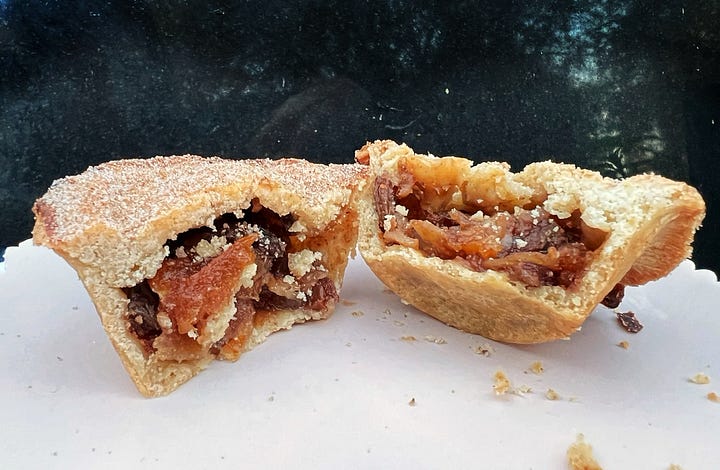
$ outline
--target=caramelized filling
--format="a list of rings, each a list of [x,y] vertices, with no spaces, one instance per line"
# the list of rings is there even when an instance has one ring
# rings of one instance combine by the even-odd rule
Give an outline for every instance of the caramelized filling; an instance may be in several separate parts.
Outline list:
[[[240,238],[212,259],[196,262],[190,257],[166,259],[155,276],[148,280],[150,288],[159,295],[161,309],[173,323],[178,333],[184,335],[202,329],[209,317],[224,307],[233,291],[237,290],[244,268],[255,261],[255,254],[251,246],[259,237],[254,233]]]
[[[293,251],[296,238],[288,231],[294,220],[291,215],[282,217],[253,201],[252,207],[240,218],[232,214],[225,214],[214,221],[213,226],[193,229],[178,236],[177,240],[167,242],[169,254],[154,277],[124,291],[129,299],[128,318],[129,330],[143,345],[147,354],[156,354],[159,359],[180,361],[197,359],[211,354],[223,359],[236,359],[246,348],[255,326],[269,320],[277,310],[298,309],[324,311],[339,298],[335,286],[322,262],[322,255],[307,250]]]
[[[388,245],[401,245],[419,250],[426,255],[459,262],[471,269],[480,272],[490,270],[505,272],[509,278],[531,287],[549,285],[567,288],[573,286],[582,275],[592,258],[593,252],[605,241],[606,233],[587,226],[581,220],[579,211],[575,211],[569,218],[561,219],[551,214],[537,204],[532,207],[514,207],[512,211],[478,207],[464,200],[464,195],[456,196],[461,191],[456,187],[454,195],[446,188],[432,188],[417,179],[400,164],[399,182],[395,184],[387,177],[377,177],[375,185],[375,207],[384,243]]]

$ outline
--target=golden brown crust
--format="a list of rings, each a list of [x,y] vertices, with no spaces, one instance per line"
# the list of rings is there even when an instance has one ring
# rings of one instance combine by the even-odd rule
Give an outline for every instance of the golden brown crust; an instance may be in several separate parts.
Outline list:
[[[296,220],[291,230],[307,240],[307,247],[322,253],[324,265],[337,288],[341,287],[349,252],[355,248],[358,222],[356,203],[358,193],[364,184],[367,169],[360,165],[322,165],[296,159],[266,160],[228,160],[190,156],[175,156],[136,160],[120,160],[89,168],[86,172],[58,180],[34,205],[36,221],[33,233],[35,243],[51,247],[76,269],[96,307],[104,328],[139,390],[148,397],[167,394],[196,374],[214,358],[210,355],[186,362],[163,361],[146,354],[138,339],[129,332],[127,322],[128,300],[123,290],[155,275],[167,253],[165,243],[188,229],[208,225],[217,217],[226,213],[241,214],[256,197],[261,205],[281,215],[292,213]],[[274,331],[290,328],[294,323],[323,318],[333,312],[331,304],[326,311],[298,310],[280,311],[265,321],[256,322],[246,349],[252,348]]]
[[[580,328],[585,319],[617,283],[637,285],[666,275],[682,260],[690,255],[692,238],[705,214],[704,202],[696,190],[688,185],[653,175],[642,175],[620,181],[604,178],[599,174],[570,165],[542,162],[529,165],[521,172],[511,173],[505,163],[490,162],[473,165],[471,161],[460,158],[417,155],[409,147],[389,141],[375,141],[356,152],[357,161],[369,161],[371,174],[360,204],[361,222],[358,246],[366,262],[377,276],[403,299],[423,311],[457,328],[501,341],[516,343],[537,343],[567,337]],[[444,194],[445,201],[472,200],[487,210],[512,210],[517,206],[531,207],[538,205],[560,218],[568,217],[575,211],[580,211],[585,224],[608,235],[578,283],[567,289],[557,286],[528,287],[497,271],[476,272],[456,262],[426,256],[417,250],[399,245],[386,246],[382,239],[373,198],[374,181],[380,174],[398,181],[398,165],[400,161],[412,161],[415,176],[431,188],[462,188],[462,197]]]
[[[219,214],[246,209],[253,197],[259,198],[262,205],[282,215],[293,212],[303,223],[303,230],[310,234],[318,233],[336,217],[354,189],[364,170],[360,165],[318,165],[299,159],[265,160],[227,160],[186,155],[114,161],[90,168],[83,173],[55,181],[46,194],[37,200],[33,209],[38,219],[33,232],[35,240],[69,255],[85,269],[101,268],[92,275],[100,276],[112,285],[130,286],[153,275],[165,255],[161,248],[165,242],[190,227],[203,226]],[[116,260],[117,264],[111,267],[97,262],[98,255]]]

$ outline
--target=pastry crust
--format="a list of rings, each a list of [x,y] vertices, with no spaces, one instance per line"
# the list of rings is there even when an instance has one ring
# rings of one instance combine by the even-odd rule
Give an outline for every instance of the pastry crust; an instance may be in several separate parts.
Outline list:
[[[227,213],[240,215],[249,209],[253,200],[279,215],[291,214],[296,221],[289,229],[304,246],[299,247],[322,254],[323,267],[339,291],[350,252],[355,249],[358,222],[357,197],[365,181],[367,169],[360,165],[320,165],[297,159],[263,160],[227,160],[186,155],[114,161],[91,167],[82,174],[57,180],[35,204],[36,223],[33,231],[34,243],[50,247],[65,259],[78,273],[96,307],[104,328],[140,392],[147,396],[166,395],[196,374],[215,358],[212,354],[180,362],[159,359],[147,351],[128,327],[128,298],[123,290],[153,277],[168,254],[167,241],[192,228],[211,226],[215,218]],[[328,305],[327,310],[297,309],[279,309],[271,315],[258,315],[245,350],[260,344],[271,332],[289,328],[295,323],[328,317],[335,305]]]
[[[468,159],[415,154],[408,146],[390,141],[374,141],[356,152],[356,160],[370,165],[370,177],[360,203],[361,219],[358,246],[363,257],[374,273],[404,301],[454,327],[500,341],[514,343],[538,343],[568,337],[579,328],[592,311],[617,284],[638,285],[664,276],[691,254],[691,241],[705,214],[705,205],[698,192],[686,184],[654,175],[640,175],[621,180],[603,178],[600,174],[570,165],[547,162],[532,163],[518,173],[512,173],[506,163],[488,162],[475,165]],[[415,178],[427,188],[435,189],[443,209],[460,208],[469,201],[486,211],[512,211],[516,207],[530,208],[538,206],[561,219],[579,211],[583,224],[605,239],[593,251],[591,259],[580,278],[570,287],[551,285],[530,287],[500,271],[476,271],[458,262],[427,255],[417,249],[399,244],[385,244],[373,190],[377,178],[389,178],[395,185],[401,181],[400,162],[411,162]]]

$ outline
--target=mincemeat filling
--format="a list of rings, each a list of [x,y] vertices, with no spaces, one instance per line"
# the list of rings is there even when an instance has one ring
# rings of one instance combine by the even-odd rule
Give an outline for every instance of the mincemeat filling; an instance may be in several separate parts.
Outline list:
[[[130,288],[123,289],[129,300],[128,321],[130,330],[143,344],[149,354],[166,344],[187,345],[203,328],[209,316],[214,314],[220,300],[228,298],[233,284],[237,284],[241,272],[252,263],[257,266],[250,283],[244,283],[235,296],[236,313],[230,321],[223,338],[210,346],[210,353],[231,358],[240,352],[249,336],[258,313],[267,314],[277,310],[301,308],[322,311],[328,308],[328,304],[339,299],[334,283],[328,276],[327,270],[318,262],[312,262],[302,276],[293,278],[289,265],[291,239],[289,228],[295,220],[291,215],[281,216],[253,201],[252,207],[239,218],[233,214],[224,214],[214,221],[213,226],[192,229],[167,242],[169,254],[156,276]],[[163,329],[159,313],[167,316],[172,322],[172,330]],[[189,345],[186,350],[194,350],[196,345]],[[169,305],[163,305],[163,295]]]
[[[400,185],[396,185],[387,177],[377,177],[374,190],[375,206],[383,239],[386,245],[396,244],[418,249],[426,255],[456,261],[479,273],[488,270],[505,272],[510,279],[521,282],[530,287],[551,286],[571,287],[581,277],[593,255],[593,250],[598,248],[604,240],[605,234],[583,226],[577,210],[570,218],[560,219],[540,207],[516,207],[513,212],[468,210],[454,208],[449,210],[430,210],[424,202],[426,191],[434,191],[408,174],[400,174]]]

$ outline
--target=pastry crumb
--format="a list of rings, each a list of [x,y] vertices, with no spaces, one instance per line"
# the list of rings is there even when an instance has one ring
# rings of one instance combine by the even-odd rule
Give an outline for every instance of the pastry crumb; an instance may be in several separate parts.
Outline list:
[[[408,405],[412,407],[416,406],[416,401],[414,397],[413,398],[412,397],[408,403]]]
[[[532,389],[530,386],[526,385],[520,385],[514,392],[519,395],[527,394],[532,393]]]
[[[444,338],[432,336],[431,335],[427,335],[423,338],[427,341],[430,342],[437,344],[446,344],[447,342]]]
[[[622,348],[628,350],[630,345],[628,341],[622,340],[624,341],[621,341],[616,345]]]
[[[592,446],[585,441],[583,434],[578,434],[576,440],[568,449],[566,454],[569,467],[573,470],[602,470],[602,467],[598,464],[593,455]]]
[[[681,466],[677,464],[671,464],[668,468],[668,470],[683,470]]]
[[[401,327],[405,326],[405,323],[401,321],[397,320],[394,320],[393,323],[396,326]]]
[[[359,310],[351,312],[351,315],[355,317],[360,317],[364,315],[364,312]]]
[[[529,369],[531,371],[535,374],[538,375],[542,374],[544,372],[544,368],[542,362],[538,361],[534,361],[531,365]]]
[[[416,341],[416,337],[415,337],[411,335],[406,335],[408,336],[404,336],[400,337],[400,340],[408,342],[412,342]]]
[[[711,401],[711,402],[720,403],[720,397],[717,393],[713,392],[709,392],[707,395],[707,399]]]
[[[352,306],[357,304],[357,302],[355,301],[350,300],[346,299],[342,299],[341,302],[342,305],[347,306]]]
[[[703,373],[697,373],[697,374],[689,379],[690,382],[697,384],[709,384],[710,382],[710,377]]]
[[[549,400],[553,401],[561,399],[560,398],[560,396],[554,389],[550,388],[545,392],[545,397]]]
[[[511,390],[511,385],[510,381],[502,370],[495,371],[494,378],[493,389],[496,395],[503,395]]]
[[[475,353],[487,357],[491,356],[495,351],[493,347],[490,345],[486,343],[483,344],[475,348]]]

